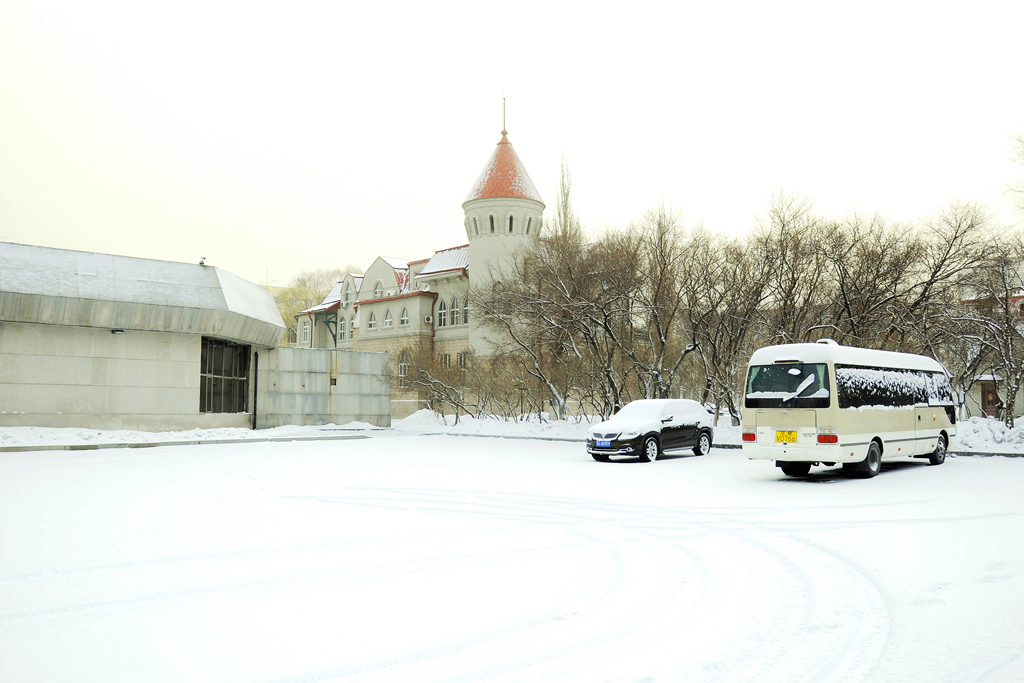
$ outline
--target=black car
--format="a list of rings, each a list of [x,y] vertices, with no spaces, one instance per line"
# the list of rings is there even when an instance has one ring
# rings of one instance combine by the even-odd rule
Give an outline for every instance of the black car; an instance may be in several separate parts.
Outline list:
[[[653,462],[660,454],[689,449],[696,455],[704,455],[710,450],[713,440],[712,417],[702,405],[695,401],[684,399],[644,399],[631,402],[608,420],[594,425],[588,434],[587,451],[595,460],[606,462],[613,456],[638,456],[642,462]]]

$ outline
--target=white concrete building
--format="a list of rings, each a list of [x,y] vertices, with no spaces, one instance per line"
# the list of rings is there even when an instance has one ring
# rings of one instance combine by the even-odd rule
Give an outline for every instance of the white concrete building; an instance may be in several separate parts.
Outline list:
[[[348,275],[319,305],[297,314],[299,346],[389,352],[400,371],[409,354],[426,349],[444,366],[462,366],[469,354],[490,355],[492,348],[471,309],[470,291],[488,286],[541,233],[544,203],[504,130],[501,139],[462,203],[467,244],[436,251],[430,258],[412,261],[379,256],[361,276]],[[399,419],[423,406],[423,399],[410,392],[395,393],[392,416]]]
[[[357,354],[339,361],[334,352],[296,354],[296,350],[275,348],[285,328],[272,296],[262,288],[215,267],[48,248],[0,242],[0,426],[31,426],[158,431],[216,427],[250,427],[360,420],[390,425],[390,390],[380,380],[388,361],[382,354]]]

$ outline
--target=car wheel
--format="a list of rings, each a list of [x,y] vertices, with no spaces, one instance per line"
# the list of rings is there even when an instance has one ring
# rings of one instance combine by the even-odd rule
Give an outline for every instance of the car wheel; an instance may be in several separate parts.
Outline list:
[[[943,463],[945,459],[947,444],[945,435],[940,434],[937,441],[935,450],[928,456],[928,458],[930,465],[939,465]]]
[[[599,462],[609,462],[610,458],[607,454],[595,453],[591,453],[593,459]]]
[[[873,441],[870,445],[867,455],[864,460],[859,465],[855,473],[860,478],[874,478],[880,471],[881,452],[878,443]]]
[[[652,436],[646,438],[644,442],[640,457],[642,462],[652,462],[657,459],[659,452],[659,447],[658,440]]]
[[[779,465],[785,475],[797,477],[806,476],[809,472],[811,467],[811,463],[801,462],[786,462]]]
[[[710,451],[711,445],[711,436],[706,432],[702,432],[699,437],[697,444],[693,449],[693,453],[698,456],[705,455]]]

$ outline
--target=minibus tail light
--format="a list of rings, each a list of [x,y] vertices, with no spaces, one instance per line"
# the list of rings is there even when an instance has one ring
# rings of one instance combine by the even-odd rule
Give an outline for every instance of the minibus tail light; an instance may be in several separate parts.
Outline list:
[[[836,428],[817,428],[817,442],[820,444],[838,444],[838,434]]]
[[[747,442],[756,442],[756,428],[752,426],[747,426],[743,427],[742,434],[742,441]]]

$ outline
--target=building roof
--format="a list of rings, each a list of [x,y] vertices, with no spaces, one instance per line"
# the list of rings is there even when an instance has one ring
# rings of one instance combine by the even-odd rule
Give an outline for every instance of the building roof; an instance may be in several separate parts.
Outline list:
[[[424,267],[415,278],[421,278],[440,273],[465,269],[468,267],[469,259],[469,245],[463,245],[461,246],[438,251],[430,258]]]
[[[0,321],[209,335],[239,342],[275,347],[285,328],[271,294],[262,287],[213,266],[164,261],[0,242]]]
[[[338,310],[341,301],[343,281],[335,284],[320,304],[301,311],[295,314],[296,317],[300,315]]]
[[[533,200],[544,204],[540,195],[507,137],[507,131],[502,130],[502,137],[484,168],[471,189],[464,202],[486,198],[516,198]]]

